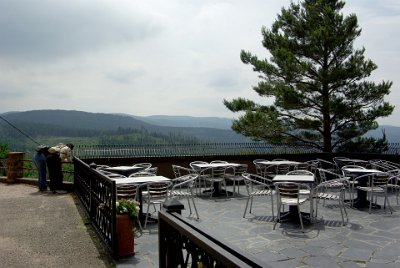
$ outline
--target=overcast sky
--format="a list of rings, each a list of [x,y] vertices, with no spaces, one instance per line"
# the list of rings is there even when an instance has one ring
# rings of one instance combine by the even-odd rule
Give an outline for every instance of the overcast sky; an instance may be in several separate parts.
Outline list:
[[[268,104],[268,99],[260,99],[251,88],[259,81],[251,66],[243,64],[240,59],[240,51],[244,49],[256,54],[261,58],[270,58],[262,45],[261,26],[270,27],[283,6],[288,6],[290,0],[213,0],[59,0],[0,0],[0,112],[45,109],[62,109],[106,113],[125,113],[135,115],[179,115],[223,117],[237,117],[223,105],[223,99],[245,97]],[[389,80],[394,82],[387,100],[397,107],[391,117],[379,120],[380,124],[390,124],[400,126],[400,45],[400,0],[348,0],[344,10],[345,14],[353,13],[357,15],[362,33],[355,44],[355,48],[366,47],[366,56],[377,64],[378,68],[369,79],[376,81]]]

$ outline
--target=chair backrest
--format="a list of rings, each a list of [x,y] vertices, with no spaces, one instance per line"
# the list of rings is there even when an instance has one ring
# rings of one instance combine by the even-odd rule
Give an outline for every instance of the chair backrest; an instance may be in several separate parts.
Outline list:
[[[223,178],[225,176],[225,172],[227,168],[228,167],[212,167],[211,170],[211,174],[212,178]]]
[[[209,163],[229,163],[227,161],[219,160],[214,160]]]
[[[139,163],[132,165],[138,167],[148,168],[152,167],[152,164],[150,163]]]
[[[307,163],[301,163],[297,164],[295,168],[298,170],[308,170],[310,169],[310,165]]]
[[[357,165],[351,164],[350,165],[346,165],[341,168],[342,174],[345,176],[349,176],[354,177],[354,174],[352,174],[345,169],[351,168],[364,169],[365,169],[365,167]]]
[[[338,179],[345,178],[340,174],[336,173],[332,171],[321,168],[318,168],[318,174],[317,178],[319,179],[318,183],[320,183],[334,179]]]
[[[104,175],[105,175],[110,178],[115,179],[121,178],[125,178],[127,177],[121,174],[111,172],[103,170],[97,170]]]
[[[298,199],[299,195],[300,188],[300,184],[292,182],[281,182],[275,184],[275,189],[277,190],[279,198],[293,198]]]
[[[173,180],[172,181],[173,184],[170,192],[172,193],[174,190],[178,189],[183,190],[181,189],[186,189],[190,191],[195,187],[196,183],[196,181],[199,175],[195,174],[189,174],[176,178]]]
[[[389,173],[383,172],[381,173],[375,173],[371,178],[371,186],[376,187],[385,187],[388,183],[388,182],[391,177]]]
[[[253,164],[255,164],[259,162],[264,162],[269,160],[263,159],[254,159],[253,162]]]
[[[306,170],[292,170],[294,171],[290,171],[286,174],[289,175],[310,175],[314,176],[314,173],[310,171]]]
[[[143,172],[151,173],[155,175],[156,175],[158,171],[158,167],[149,167],[151,168],[147,168],[144,170],[140,172]]]
[[[172,165],[172,168],[175,178],[181,177],[181,176],[194,173],[194,170],[177,165]]]
[[[319,167],[327,170],[335,170],[336,168],[336,164],[333,162],[319,158],[317,158],[317,159],[319,163]]]
[[[287,174],[290,170],[290,165],[284,164],[279,164],[281,165],[277,165],[276,169],[276,173],[279,174]]]
[[[246,172],[247,172],[248,168],[248,165],[246,164],[240,164],[239,166],[235,166],[234,169],[234,173],[236,176],[241,175]]]
[[[148,200],[157,199],[163,199],[168,197],[169,190],[172,185],[172,183],[171,181],[168,181],[164,182],[151,182],[146,184],[145,186],[147,194],[147,198]]]
[[[118,184],[117,187],[117,199],[137,199],[137,193],[138,187],[137,185],[129,184]]]
[[[139,172],[134,173],[128,176],[131,177],[146,177],[151,176],[155,176],[157,175],[151,172],[141,171]]]
[[[267,187],[273,186],[273,184],[272,180],[264,177],[257,174],[249,173],[243,173],[242,176],[244,179],[246,186],[252,186],[256,184],[258,185],[269,186]]]
[[[195,165],[197,164],[208,164],[207,162],[201,161],[194,161],[189,164],[192,169],[198,172],[199,171],[202,169],[200,168],[197,166]]]

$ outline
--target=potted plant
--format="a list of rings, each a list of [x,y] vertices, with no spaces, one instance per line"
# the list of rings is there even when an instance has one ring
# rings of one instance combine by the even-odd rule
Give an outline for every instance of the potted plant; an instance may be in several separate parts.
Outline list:
[[[134,224],[137,219],[139,211],[139,206],[137,201],[132,199],[121,199],[116,202],[116,231],[118,247],[118,257],[123,257],[130,256],[134,255]]]

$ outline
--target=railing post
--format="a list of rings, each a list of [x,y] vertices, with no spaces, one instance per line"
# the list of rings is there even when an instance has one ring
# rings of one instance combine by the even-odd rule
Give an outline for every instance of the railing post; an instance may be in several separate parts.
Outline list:
[[[183,214],[181,213],[184,208],[184,205],[182,203],[175,199],[170,199],[165,202],[164,201],[163,207],[165,208],[166,212],[172,213],[176,212],[174,213]]]
[[[9,152],[7,158],[7,178],[6,182],[9,183],[14,183],[16,180],[16,178],[22,178],[23,176],[23,165],[24,153],[22,152]]]

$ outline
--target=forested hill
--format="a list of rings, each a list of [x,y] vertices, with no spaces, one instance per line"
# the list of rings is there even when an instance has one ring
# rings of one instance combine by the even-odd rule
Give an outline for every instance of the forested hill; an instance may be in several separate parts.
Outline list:
[[[173,143],[236,142],[249,142],[249,139],[230,130],[231,119],[210,117],[168,116],[136,116],[120,114],[92,113],[78,111],[56,110],[36,110],[32,111],[3,113],[1,116],[40,143],[48,144],[69,141],[79,144],[150,144]],[[2,120],[0,120],[0,144],[9,144],[15,149],[25,149],[35,145],[29,139]],[[400,127],[388,126],[381,126],[380,128],[369,132],[367,136],[382,137],[382,130],[385,130],[387,138],[390,143],[400,142]]]
[[[11,112],[0,115],[28,135],[32,137],[40,143],[51,143],[63,141],[70,141],[79,144],[149,144],[172,143],[193,143],[216,142],[245,142],[250,140],[228,129],[223,129],[200,127],[174,127],[154,125],[129,115],[123,115],[99,113],[92,113],[77,111],[55,110],[34,110],[36,111],[16,112]],[[32,142],[4,121],[0,119],[0,143],[6,143],[18,148],[21,143],[22,148],[33,147]]]

